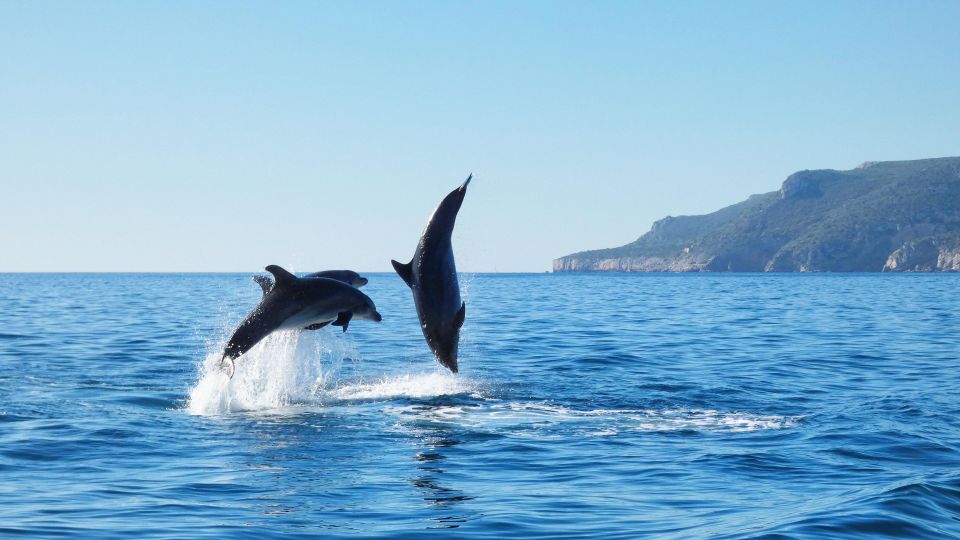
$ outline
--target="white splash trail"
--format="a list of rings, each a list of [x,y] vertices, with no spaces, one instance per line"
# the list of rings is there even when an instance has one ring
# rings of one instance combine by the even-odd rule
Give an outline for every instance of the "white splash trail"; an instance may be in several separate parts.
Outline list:
[[[731,412],[703,409],[607,409],[579,410],[542,403],[493,403],[491,404],[438,406],[434,407],[402,406],[387,408],[385,412],[419,423],[425,421],[440,424],[445,423],[519,435],[543,436],[553,428],[562,426],[596,436],[608,436],[627,431],[695,431],[732,433],[791,428],[800,421],[800,417]]]
[[[273,334],[237,360],[235,375],[231,380],[220,367],[220,352],[209,353],[199,367],[199,382],[190,390],[187,412],[198,415],[216,415],[242,411],[288,412],[308,408],[335,406],[409,398],[418,399],[467,394],[479,402],[470,404],[418,406],[397,404],[386,407],[384,412],[398,417],[400,421],[447,423],[521,435],[543,435],[554,426],[567,426],[591,435],[607,436],[628,431],[670,431],[745,432],[793,427],[801,418],[706,409],[603,409],[579,410],[544,402],[506,402],[485,396],[489,384],[461,375],[454,375],[440,368],[429,371],[341,381],[336,377],[344,361],[357,356],[351,339],[330,336],[325,329],[314,333],[280,332]]]

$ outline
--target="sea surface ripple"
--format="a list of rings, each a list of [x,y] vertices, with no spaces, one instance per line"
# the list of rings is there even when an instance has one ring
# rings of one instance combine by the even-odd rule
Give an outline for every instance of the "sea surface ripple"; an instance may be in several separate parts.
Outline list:
[[[371,274],[367,291],[383,314],[382,324],[356,320],[345,335],[336,329],[274,335],[239,360],[232,381],[217,369],[218,354],[231,331],[261,294],[246,274],[0,274],[0,536],[143,538],[261,538],[265,537],[490,538],[811,538],[960,537],[960,275],[775,275],[479,274],[462,276],[467,310],[457,377],[436,366],[422,340],[409,291],[393,274]]]

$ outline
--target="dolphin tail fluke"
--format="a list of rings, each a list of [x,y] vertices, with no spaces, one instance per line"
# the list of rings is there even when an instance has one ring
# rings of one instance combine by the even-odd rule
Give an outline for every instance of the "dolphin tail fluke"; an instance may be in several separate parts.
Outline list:
[[[399,262],[395,260],[390,260],[395,270],[408,286],[413,286],[413,273],[412,262],[404,264]]]

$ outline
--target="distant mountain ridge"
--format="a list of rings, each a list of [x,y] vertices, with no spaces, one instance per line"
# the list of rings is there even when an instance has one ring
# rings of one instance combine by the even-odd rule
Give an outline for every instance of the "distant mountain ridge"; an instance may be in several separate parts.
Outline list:
[[[554,272],[591,272],[602,271],[657,272],[725,271],[738,272],[845,272],[913,271],[931,272],[960,271],[960,156],[907,161],[867,162],[852,170],[805,170],[790,175],[778,191],[752,196],[744,201],[706,215],[670,217],[655,222],[651,230],[633,242],[620,247],[581,252],[553,260]]]

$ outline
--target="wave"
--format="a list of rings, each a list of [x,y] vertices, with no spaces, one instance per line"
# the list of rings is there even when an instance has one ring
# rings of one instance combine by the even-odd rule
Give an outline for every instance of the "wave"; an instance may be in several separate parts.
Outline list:
[[[783,522],[766,527],[763,533],[772,535],[825,536],[841,536],[855,538],[874,538],[878,536],[912,538],[944,538],[956,535],[956,515],[960,507],[960,477],[953,475],[943,478],[936,474],[934,478],[919,479],[915,478],[864,490],[860,489],[844,495],[822,498],[804,508],[803,512],[793,515],[788,512]]]

